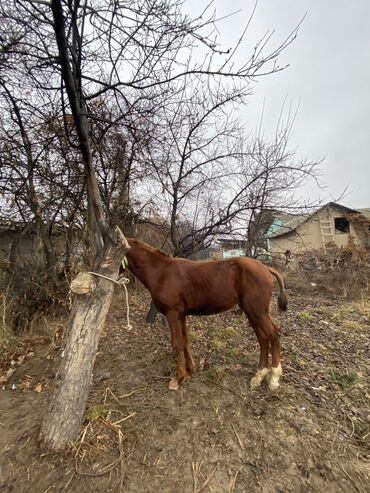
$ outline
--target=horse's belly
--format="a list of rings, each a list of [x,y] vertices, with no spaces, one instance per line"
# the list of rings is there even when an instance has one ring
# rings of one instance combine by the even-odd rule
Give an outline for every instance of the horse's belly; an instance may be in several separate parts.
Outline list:
[[[205,306],[201,307],[193,308],[188,311],[187,310],[187,314],[192,315],[211,315],[224,312],[232,308],[236,303],[229,306],[216,307],[210,306]]]
[[[216,299],[198,300],[188,304],[187,309],[187,313],[193,315],[209,315],[214,314],[221,313],[230,309],[238,303],[237,297],[230,296],[223,299]]]

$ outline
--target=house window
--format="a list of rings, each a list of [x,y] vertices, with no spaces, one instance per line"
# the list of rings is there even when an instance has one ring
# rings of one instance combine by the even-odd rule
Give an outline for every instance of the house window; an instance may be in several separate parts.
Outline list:
[[[343,217],[339,217],[334,219],[335,223],[335,234],[348,233],[349,231],[349,223],[347,219]]]

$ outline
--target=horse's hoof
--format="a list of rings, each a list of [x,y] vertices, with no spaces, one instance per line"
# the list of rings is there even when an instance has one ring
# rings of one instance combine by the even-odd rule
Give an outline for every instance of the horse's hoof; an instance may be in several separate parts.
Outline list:
[[[264,368],[262,369],[257,371],[256,375],[253,377],[252,378],[250,382],[251,388],[253,389],[260,386],[262,382],[267,375],[269,371],[268,368]]]
[[[280,385],[279,384],[279,380],[282,374],[281,364],[277,367],[273,367],[269,376],[268,381],[268,385],[270,390],[273,391],[278,389]]]
[[[250,383],[251,389],[254,389],[260,386],[261,382],[261,380],[255,376],[250,380]]]
[[[269,389],[272,391],[273,391],[277,390],[280,386],[279,382],[274,381],[270,381],[268,384]]]
[[[169,383],[169,388],[170,390],[174,390],[174,391],[178,390],[179,386],[178,380],[176,378],[172,378]]]

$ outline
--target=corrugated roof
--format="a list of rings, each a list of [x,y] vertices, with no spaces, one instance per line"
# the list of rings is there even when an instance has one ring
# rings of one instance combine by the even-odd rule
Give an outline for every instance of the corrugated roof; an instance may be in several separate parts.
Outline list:
[[[290,232],[297,228],[301,224],[311,215],[309,214],[303,214],[297,215],[299,214],[280,213],[276,213],[273,215],[274,219],[278,219],[282,220],[282,224],[278,225],[274,232],[266,236],[268,238],[273,238]]]

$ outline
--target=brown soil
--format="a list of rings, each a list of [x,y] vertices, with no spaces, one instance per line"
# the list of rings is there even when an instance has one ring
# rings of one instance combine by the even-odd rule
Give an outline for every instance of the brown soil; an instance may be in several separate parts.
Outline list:
[[[71,450],[62,457],[41,453],[37,443],[38,431],[61,350],[63,327],[55,323],[51,329],[52,337],[31,337],[7,343],[0,351],[0,377],[11,367],[16,369],[0,393],[0,492],[105,492],[152,493],[333,492],[369,492],[370,477],[369,344],[369,314],[363,303],[345,304],[337,299],[322,299],[319,295],[301,296],[291,292],[289,311],[283,315],[273,313],[283,331],[283,376],[279,392],[272,393],[264,383],[259,390],[250,390],[249,381],[255,371],[258,358],[258,343],[245,318],[232,312],[217,316],[191,319],[192,343],[198,372],[175,393],[166,388],[173,364],[167,330],[158,323],[153,329],[143,322],[149,297],[140,291],[130,296],[132,331],[126,330],[124,297],[119,292],[113,305],[97,357],[86,422],[81,428],[81,434]]]

